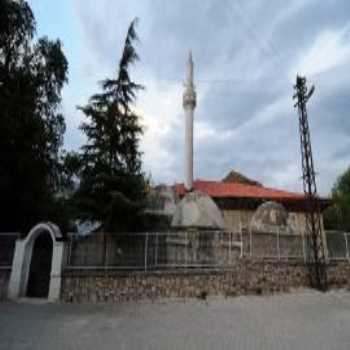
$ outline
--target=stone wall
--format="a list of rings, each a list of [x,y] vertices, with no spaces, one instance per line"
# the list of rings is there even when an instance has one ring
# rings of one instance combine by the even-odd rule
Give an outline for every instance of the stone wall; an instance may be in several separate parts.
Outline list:
[[[236,266],[228,270],[201,272],[182,271],[169,273],[164,272],[157,274],[130,273],[122,275],[118,272],[108,271],[108,273],[95,271],[65,271],[62,282],[61,299],[66,302],[119,302],[131,300],[154,299],[165,297],[197,297],[202,298],[215,295],[231,296],[249,294],[265,294],[276,292],[286,292],[292,288],[309,286],[308,269],[303,263],[281,262],[251,261],[243,259],[238,261]]]
[[[329,263],[327,270],[327,272],[328,284],[329,288],[345,288],[349,290],[350,290],[350,265],[349,261],[341,261],[337,262],[333,262]]]
[[[243,259],[238,261],[236,266],[228,270],[200,272],[182,271],[169,273],[165,272],[159,273],[126,273],[122,274],[118,271],[101,272],[97,271],[65,271],[63,275],[61,294],[62,301],[83,303],[88,302],[96,303],[101,302],[114,302],[135,301],[147,299],[152,300],[165,297],[186,298],[193,297],[202,298],[221,295],[225,297],[250,294],[268,294],[276,292],[287,292],[294,288],[309,287],[309,276],[307,266],[300,262],[288,262],[254,261]],[[346,288],[350,290],[350,265],[348,261],[328,264],[328,282],[329,288]]]

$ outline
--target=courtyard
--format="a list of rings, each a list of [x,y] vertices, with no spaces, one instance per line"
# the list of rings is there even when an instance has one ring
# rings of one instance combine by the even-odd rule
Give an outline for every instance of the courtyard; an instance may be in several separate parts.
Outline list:
[[[304,289],[292,293],[267,296],[245,296],[233,298],[216,297],[205,300],[195,299],[163,299],[155,301],[129,302],[118,304],[77,304],[45,303],[39,300],[27,299],[17,303],[6,302],[0,304],[0,349],[8,350],[29,349],[68,349],[198,349],[311,349],[324,350],[335,349],[350,349],[350,293],[346,291],[332,291],[325,293]]]

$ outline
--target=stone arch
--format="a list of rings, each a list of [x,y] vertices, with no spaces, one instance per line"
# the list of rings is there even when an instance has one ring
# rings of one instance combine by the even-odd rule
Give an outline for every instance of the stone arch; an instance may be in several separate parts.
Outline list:
[[[34,245],[38,237],[44,233],[49,234],[52,240],[52,252],[48,298],[48,300],[54,301],[59,299],[61,282],[61,275],[64,243],[62,234],[58,226],[50,222],[46,222],[44,223],[39,223],[31,229],[26,238],[17,240],[16,243],[15,252],[12,267],[8,293],[9,298],[14,299],[26,296],[30,266],[33,255],[33,251]]]
[[[31,229],[26,238],[26,240],[34,240],[38,237],[37,236],[44,232],[48,232],[50,235],[53,241],[54,242],[58,240],[62,240],[63,237],[61,232],[59,228],[56,224],[50,222],[46,222],[44,223],[40,223],[36,225]]]

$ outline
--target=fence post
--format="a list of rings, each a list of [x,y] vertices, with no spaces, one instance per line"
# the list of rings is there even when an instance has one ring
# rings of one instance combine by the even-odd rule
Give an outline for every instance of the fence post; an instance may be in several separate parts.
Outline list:
[[[155,233],[155,249],[154,264],[156,268],[158,264],[158,249],[159,237],[159,233],[157,233],[159,232]]]
[[[148,233],[146,233],[145,240],[144,256],[144,270],[147,271],[147,263],[148,247]]]
[[[188,247],[189,243],[188,236],[188,231],[186,231],[185,249],[185,269],[187,269],[188,261]]]
[[[303,252],[304,263],[306,263],[307,259],[306,254],[306,244],[305,233],[303,233],[301,234],[302,238]]]
[[[73,243],[73,237],[71,234],[69,242],[69,266],[72,265],[72,259]]]
[[[71,265],[71,261],[72,247],[72,240],[73,236],[71,235],[69,235],[68,247],[67,262],[67,266],[70,266]]]
[[[107,238],[108,237],[106,233],[104,233],[104,265],[105,269],[107,265],[107,260],[108,258],[107,253],[108,249]]]
[[[349,262],[349,249],[347,237],[347,233],[345,231],[344,233],[345,244],[346,250],[346,257]]]
[[[230,232],[229,235],[229,265],[231,265],[232,261],[232,232]]]
[[[251,258],[253,253],[252,238],[252,234],[251,229],[249,229],[250,237],[250,256]]]
[[[243,258],[243,236],[242,229],[241,214],[240,216],[239,226],[240,232],[241,247],[240,251],[241,249],[240,254],[240,258]]]

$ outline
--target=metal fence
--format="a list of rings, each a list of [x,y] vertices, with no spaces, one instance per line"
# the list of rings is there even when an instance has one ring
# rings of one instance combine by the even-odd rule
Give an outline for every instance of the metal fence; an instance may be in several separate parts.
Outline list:
[[[327,245],[328,251],[328,255],[330,260],[348,260],[350,263],[350,233],[345,232],[333,231],[327,231],[326,236]]]
[[[65,250],[65,269],[105,269],[147,271],[182,269],[218,268],[231,267],[241,258],[264,259],[282,261],[287,260],[308,261],[309,246],[307,237],[295,234],[286,234],[285,232],[253,233],[243,229],[239,232],[215,231],[130,233],[120,234],[97,233],[87,236],[78,236],[70,233]],[[350,261],[350,233],[337,231],[326,231],[325,235],[329,261]],[[11,269],[16,240],[20,235],[16,233],[0,233],[0,269]]]
[[[307,255],[307,243],[302,235],[288,234],[279,232],[275,233],[226,232],[221,231],[198,231],[194,232],[134,233],[117,234],[97,233],[91,236],[78,238],[74,236],[70,238],[66,255],[66,269],[106,269],[152,271],[177,269],[214,268],[232,267],[239,258],[247,257],[276,260],[295,260],[306,261]]]
[[[11,269],[12,267],[12,263],[15,247],[16,240],[19,236],[19,234],[17,233],[0,233],[0,269]]]
[[[132,233],[119,234],[97,233],[84,237],[71,234],[67,243],[65,253],[65,269],[105,269],[149,271],[180,269],[211,268],[220,268],[233,266],[239,258],[269,259],[278,261],[291,260],[308,261],[308,240],[302,235],[288,234],[284,232],[254,233],[243,230],[239,232],[207,231]],[[350,233],[335,231],[326,231],[326,240],[328,252],[329,261],[350,261]],[[0,233],[0,269],[11,269],[17,233]]]
[[[246,238],[245,247],[245,256],[249,255],[249,257],[279,260],[306,260],[306,246],[305,241],[302,235],[291,234],[283,233],[278,231],[274,233],[249,233]]]
[[[68,243],[66,266],[70,268],[92,268],[100,269],[109,268],[125,270],[142,270],[146,271],[167,269],[223,266],[232,264],[234,259],[243,255],[242,235],[228,232],[202,231],[198,232],[148,233],[138,233],[116,234],[97,233],[93,236],[77,239],[72,236]]]
[[[305,262],[309,260],[310,249],[310,240],[308,236],[287,234],[278,232],[276,233],[263,233],[249,234],[250,242],[242,243],[246,251],[249,247],[249,252],[250,256],[255,257],[267,258],[283,260],[284,259],[303,259]],[[326,231],[325,236],[327,251],[327,257],[329,261],[342,260],[346,260],[350,262],[350,233],[337,231]]]

